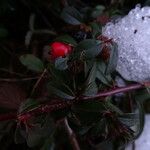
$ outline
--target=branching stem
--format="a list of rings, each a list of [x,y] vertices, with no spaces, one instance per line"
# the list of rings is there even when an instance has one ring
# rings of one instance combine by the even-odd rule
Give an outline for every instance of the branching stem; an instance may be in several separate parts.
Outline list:
[[[84,96],[76,98],[72,100],[62,101],[57,102],[59,103],[51,104],[52,103],[47,104],[43,104],[36,108],[24,113],[17,115],[16,114],[16,113],[5,114],[1,114],[0,117],[0,121],[11,120],[17,119],[19,122],[19,118],[23,118],[30,119],[30,117],[44,113],[50,113],[50,112],[62,109],[71,107],[74,104],[85,101],[92,101],[97,100],[102,101],[106,99],[102,99],[105,97],[114,95],[118,93],[123,93],[135,90],[144,88],[146,86],[150,86],[150,82],[146,82],[144,83],[139,83],[130,85],[123,87],[119,87],[106,91],[101,92],[93,96]]]

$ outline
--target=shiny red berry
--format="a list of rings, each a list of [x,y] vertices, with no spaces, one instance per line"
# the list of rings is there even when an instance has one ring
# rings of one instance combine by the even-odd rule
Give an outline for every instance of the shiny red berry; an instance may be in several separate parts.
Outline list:
[[[50,45],[51,47],[51,55],[52,59],[55,59],[59,57],[64,57],[70,53],[72,49],[73,48],[69,45],[61,42],[54,42]]]

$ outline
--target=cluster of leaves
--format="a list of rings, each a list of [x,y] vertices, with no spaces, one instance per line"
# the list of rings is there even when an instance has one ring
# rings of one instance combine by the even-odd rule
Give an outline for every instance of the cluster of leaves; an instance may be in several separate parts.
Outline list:
[[[23,76],[31,74],[36,76],[37,81],[24,84],[21,84],[1,83],[0,92],[0,105],[2,108],[1,113],[14,112],[19,115],[37,110],[42,105],[46,105],[50,103],[53,107],[61,102],[66,102],[66,104],[72,101],[76,101],[72,105],[64,109],[57,109],[50,113],[43,113],[41,108],[41,113],[36,114],[20,118],[16,121],[5,121],[0,124],[0,144],[6,141],[7,143],[3,149],[9,149],[13,142],[19,145],[23,145],[23,143],[32,149],[39,149],[44,150],[49,149],[53,150],[66,149],[72,149],[72,146],[66,130],[64,130],[64,124],[62,120],[67,119],[70,129],[73,130],[81,148],[86,150],[91,149],[96,149],[99,145],[108,144],[116,146],[115,149],[126,144],[130,141],[138,137],[142,131],[144,119],[143,106],[142,108],[143,99],[148,99],[149,95],[146,90],[129,92],[126,94],[121,93],[121,94],[93,99],[82,101],[82,97],[93,97],[98,93],[112,89],[117,86],[116,80],[116,76],[120,76],[115,70],[117,63],[118,52],[116,43],[102,35],[102,26],[110,20],[111,15],[115,15],[119,13],[114,11],[118,5],[118,4],[109,5],[109,7],[102,5],[97,5],[93,7],[86,5],[82,2],[66,1],[59,1],[51,0],[50,11],[53,16],[50,21],[50,26],[47,22],[47,16],[42,17],[45,22],[51,27],[51,30],[40,30],[34,29],[36,25],[32,14],[30,18],[30,29],[27,33],[26,38],[28,48],[34,49],[32,52],[33,54],[25,52],[25,54],[19,57],[19,65],[21,72],[23,69]],[[46,37],[47,34],[53,34],[48,39],[48,43],[56,41],[71,45],[73,52],[65,57],[60,57],[55,60],[51,60],[49,53],[40,57],[41,52],[34,51],[36,46],[32,46],[35,41],[35,37],[40,35]],[[25,3],[30,9],[34,9],[41,16],[41,9],[38,10],[33,7],[34,3],[26,1]],[[45,4],[38,0],[36,5],[41,4],[44,8]],[[127,85],[130,83],[120,77]],[[119,6],[124,4],[124,2],[120,0]],[[53,21],[53,17],[58,20],[55,22]],[[59,23],[64,26],[60,29]],[[18,88],[24,86],[25,84],[26,88]],[[107,146],[107,150],[112,148]],[[48,51],[50,52],[50,47],[48,47]],[[56,33],[61,34],[59,37]],[[109,10],[108,8],[113,8]],[[30,34],[32,30],[32,35]]]

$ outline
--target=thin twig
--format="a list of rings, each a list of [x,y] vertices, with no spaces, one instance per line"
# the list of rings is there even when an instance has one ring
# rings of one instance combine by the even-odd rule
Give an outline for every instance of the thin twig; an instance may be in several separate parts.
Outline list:
[[[0,68],[0,72],[1,71],[11,74],[14,74],[18,76],[25,77],[26,75],[12,71],[8,70],[4,68]]]
[[[40,77],[35,84],[31,92],[31,94],[32,96],[35,91],[40,82],[43,78],[46,73],[47,73],[47,69],[44,69],[44,70]]]
[[[19,78],[15,79],[17,78],[0,78],[0,81],[9,82],[20,82],[34,80],[40,78],[38,77],[26,77],[28,78],[23,78],[17,79]]]
[[[57,33],[56,32],[48,29],[42,29],[40,30],[39,28],[38,30],[34,30],[33,33],[38,34],[46,34],[55,35],[56,37]]]
[[[69,137],[73,150],[80,150],[80,148],[78,142],[76,138],[76,136],[72,129],[70,127],[68,123],[68,121],[66,117],[63,121],[64,123],[64,125]]]

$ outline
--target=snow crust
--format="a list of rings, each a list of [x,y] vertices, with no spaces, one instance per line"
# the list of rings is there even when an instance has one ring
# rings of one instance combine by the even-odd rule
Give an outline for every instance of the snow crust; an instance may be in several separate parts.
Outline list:
[[[124,16],[124,17],[109,23],[103,28],[103,35],[113,39],[118,45],[118,51],[119,55],[117,67],[117,70],[125,79],[138,82],[150,80],[150,7],[145,7],[141,8],[138,4],[134,9],[130,11],[128,15]]]

